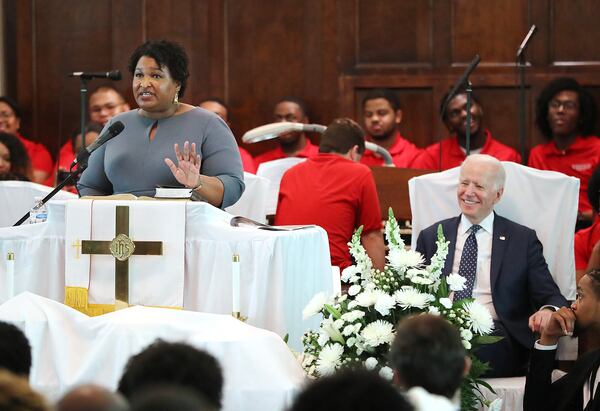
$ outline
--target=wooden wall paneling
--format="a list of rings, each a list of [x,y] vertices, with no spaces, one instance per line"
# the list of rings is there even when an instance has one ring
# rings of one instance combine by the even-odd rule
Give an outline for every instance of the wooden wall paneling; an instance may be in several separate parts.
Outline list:
[[[600,2],[593,0],[577,0],[563,1],[551,0],[550,5],[550,18],[551,48],[552,64],[557,65],[600,65],[600,27]]]
[[[452,33],[450,14],[452,9],[451,0],[437,0],[433,3],[432,14],[432,38],[433,68],[438,69],[445,68],[450,66],[452,61],[451,50],[452,43],[450,34]]]
[[[355,10],[357,24],[355,36],[357,68],[386,68],[431,67],[433,58],[432,45],[432,39],[433,1],[409,0],[398,2],[392,2],[385,0],[357,0],[357,6]]]
[[[479,54],[482,58],[481,66],[495,66],[514,65],[516,50],[529,27],[529,6],[527,0],[508,0],[502,1],[486,0],[478,1],[452,1],[451,23],[452,27],[452,60],[455,65],[471,61],[475,54]]]

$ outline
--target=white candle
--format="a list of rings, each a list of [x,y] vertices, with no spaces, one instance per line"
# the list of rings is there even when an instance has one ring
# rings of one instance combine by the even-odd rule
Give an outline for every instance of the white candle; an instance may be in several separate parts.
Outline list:
[[[6,301],[14,296],[14,262],[15,264],[14,257],[14,253],[9,251],[7,255],[6,266]]]
[[[239,255],[235,254],[234,253],[232,261],[232,313],[240,313],[240,286],[241,288],[240,279],[240,268]]]

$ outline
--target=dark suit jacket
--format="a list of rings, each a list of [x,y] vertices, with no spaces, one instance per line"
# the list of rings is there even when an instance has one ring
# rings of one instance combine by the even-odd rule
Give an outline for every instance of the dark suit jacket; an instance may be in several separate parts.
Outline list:
[[[513,222],[496,214],[494,220],[491,259],[491,288],[493,304],[499,319],[508,333],[523,346],[530,350],[535,340],[533,334],[528,327],[528,318],[543,305],[566,306],[567,302],[551,276],[542,251],[542,246],[534,230]],[[460,221],[460,216],[438,222],[420,232],[417,242],[417,249],[429,262],[436,250],[437,228],[440,223],[446,238],[450,243],[443,274],[447,275],[451,273],[454,257],[458,226]]]
[[[554,361],[556,350],[545,351],[533,349],[531,356],[530,366],[526,381],[524,401],[524,411],[581,411],[583,407],[583,388],[592,371],[596,369],[600,360],[600,349],[590,352],[579,358],[569,373],[551,384],[551,374],[554,367]],[[595,398],[586,410],[595,411],[600,411],[600,396],[597,392]]]

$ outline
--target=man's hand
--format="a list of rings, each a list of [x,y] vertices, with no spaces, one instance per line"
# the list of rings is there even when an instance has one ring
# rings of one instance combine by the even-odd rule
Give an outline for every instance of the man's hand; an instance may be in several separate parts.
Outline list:
[[[572,309],[566,307],[562,307],[558,311],[551,313],[550,318],[546,325],[542,330],[541,338],[540,338],[539,343],[543,345],[553,345],[557,344],[559,338],[566,335],[571,335],[573,334],[576,318]]]
[[[553,311],[549,309],[545,308],[538,311],[532,315],[529,319],[529,327],[533,332],[542,333],[543,329],[545,328],[553,313]]]

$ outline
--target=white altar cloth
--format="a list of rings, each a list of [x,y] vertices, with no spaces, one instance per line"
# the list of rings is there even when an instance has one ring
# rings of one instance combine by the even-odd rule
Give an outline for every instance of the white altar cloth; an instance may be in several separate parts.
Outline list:
[[[305,330],[318,328],[319,319],[315,317],[307,320],[302,320],[302,309],[319,290],[330,294],[333,288],[327,235],[323,229],[316,227],[296,231],[272,232],[249,227],[231,227],[229,223],[232,216],[205,203],[187,202],[186,207],[186,225],[184,309],[219,314],[230,314],[232,301],[231,268],[232,254],[240,254],[241,278],[241,311],[248,319],[249,324],[270,330],[282,336],[288,333],[290,346],[296,350],[301,350],[301,336]],[[18,227],[0,228],[0,256],[5,256],[9,250],[15,253],[15,295],[26,290],[60,302],[64,301],[65,268],[65,203],[61,201],[49,202],[48,222]],[[3,257],[0,261],[0,270],[6,270],[6,262]]]
[[[245,410],[284,410],[290,403],[294,395],[305,381],[304,373],[292,354],[281,338],[274,333],[244,324],[230,316],[137,306],[96,317],[89,317],[73,309],[48,299],[29,293],[23,293],[0,306],[0,320],[10,322],[22,329],[28,338],[32,347],[32,370],[30,378],[32,386],[55,401],[71,387],[84,383],[96,383],[115,390],[128,359],[142,350],[158,338],[172,342],[185,342],[210,353],[218,359],[223,369],[225,383],[222,411]]]

